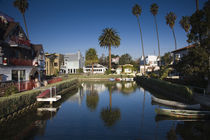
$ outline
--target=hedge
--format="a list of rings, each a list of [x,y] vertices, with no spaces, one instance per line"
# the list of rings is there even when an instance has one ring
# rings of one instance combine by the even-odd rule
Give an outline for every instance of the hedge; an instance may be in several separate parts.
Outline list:
[[[142,85],[148,88],[157,92],[160,92],[166,94],[170,96],[174,96],[179,97],[187,101],[192,101],[193,97],[193,93],[191,89],[189,87],[182,85],[176,84],[169,82],[157,79],[149,78],[147,78],[142,76],[140,77],[141,76],[137,77],[136,76],[135,80]]]
[[[36,95],[37,97],[40,93],[42,91],[52,86],[56,86],[57,92],[60,92],[66,88],[68,88],[78,83],[78,80],[72,79],[70,80],[62,81],[58,83],[51,84],[45,87],[39,88],[41,89],[36,89],[28,91],[23,92],[6,97],[1,97],[0,100],[0,118],[4,117],[15,112],[24,108],[36,102]]]

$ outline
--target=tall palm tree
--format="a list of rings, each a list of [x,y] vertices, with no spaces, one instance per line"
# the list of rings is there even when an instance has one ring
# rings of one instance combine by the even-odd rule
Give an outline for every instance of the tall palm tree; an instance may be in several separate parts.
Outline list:
[[[90,49],[86,51],[85,60],[85,64],[88,65],[92,65],[92,72],[93,74],[93,70],[94,64],[98,62],[98,58],[96,50],[94,48],[90,48]]]
[[[175,51],[177,49],[177,45],[176,38],[175,34],[174,29],[175,22],[177,17],[176,16],[173,12],[171,12],[167,14],[165,18],[166,18],[166,24],[169,25],[169,26],[172,30],[174,38],[175,44]]]
[[[181,27],[185,30],[186,33],[189,33],[190,27],[190,17],[186,16],[182,16],[182,18],[179,23],[180,23]]]
[[[116,31],[112,28],[105,28],[104,30],[103,28],[102,34],[99,36],[98,41],[99,39],[99,44],[102,48],[103,47],[109,48],[109,68],[111,71],[111,48],[112,46],[117,48],[118,46],[119,48],[120,43],[120,39],[121,41],[120,37]]]
[[[132,9],[133,16],[134,14],[137,18],[138,23],[140,32],[141,41],[142,47],[142,51],[144,62],[144,73],[145,71],[145,66],[146,62],[145,59],[144,50],[143,41],[141,28],[140,23],[139,16],[140,16],[142,11],[141,7],[137,4],[136,3]]]
[[[26,31],[28,40],[29,40],[28,28],[27,27],[25,16],[25,12],[28,8],[29,4],[27,0],[15,0],[13,3],[14,7],[18,8],[18,9],[21,13],[23,17]]]
[[[196,0],[196,11],[199,11],[199,0]]]
[[[158,51],[160,66],[161,64],[161,60],[160,53],[160,49],[159,36],[157,23],[156,16],[158,12],[158,8],[159,8],[157,4],[155,3],[151,5],[150,10],[150,11],[154,17],[155,25],[156,25],[156,29],[158,44]]]

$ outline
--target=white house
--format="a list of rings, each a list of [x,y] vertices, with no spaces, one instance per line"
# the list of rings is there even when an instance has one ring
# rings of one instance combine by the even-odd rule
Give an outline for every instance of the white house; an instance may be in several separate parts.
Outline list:
[[[153,55],[149,55],[145,57],[145,62],[146,60],[145,64],[146,62],[145,67],[145,71],[148,72],[155,71],[160,69],[158,65],[159,58],[157,56]],[[140,73],[143,73],[144,71],[144,62],[143,55],[140,59]]]
[[[94,64],[93,69],[93,73],[96,74],[104,74],[107,69],[107,67],[105,67],[102,65],[98,64]],[[86,73],[92,73],[92,66],[88,65],[90,66],[83,67],[83,72]]]
[[[84,58],[79,50],[77,53],[65,54],[64,57],[64,62],[62,66],[61,67],[61,73],[68,74],[66,73],[73,74],[74,74],[78,72],[78,70],[84,67]]]

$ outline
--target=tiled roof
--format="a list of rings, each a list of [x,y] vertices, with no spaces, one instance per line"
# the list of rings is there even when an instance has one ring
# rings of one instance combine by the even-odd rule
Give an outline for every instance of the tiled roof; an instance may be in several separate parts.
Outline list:
[[[173,53],[180,52],[181,51],[186,50],[190,48],[192,48],[196,46],[196,45],[194,44],[187,46],[173,51],[171,52]]]

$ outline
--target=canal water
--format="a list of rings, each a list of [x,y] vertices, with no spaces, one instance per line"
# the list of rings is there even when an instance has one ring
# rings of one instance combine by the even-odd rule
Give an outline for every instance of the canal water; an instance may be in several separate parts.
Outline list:
[[[52,106],[46,105],[41,106],[40,108],[57,109],[53,111],[37,111],[37,109],[31,110],[26,114],[9,122],[0,124],[0,139],[44,139],[48,140],[59,139],[63,140],[78,139],[98,139],[104,139],[108,140],[113,139],[150,140],[162,140],[166,139],[171,140],[179,139],[192,140],[206,140],[210,139],[210,121],[202,120],[197,121],[193,120],[177,120],[167,117],[156,116],[155,109],[162,106],[156,104],[151,101],[151,93],[136,85],[135,82],[122,83],[106,82],[105,83],[99,82],[96,83],[92,82],[85,82],[76,90],[66,94],[61,98],[63,99]]]

